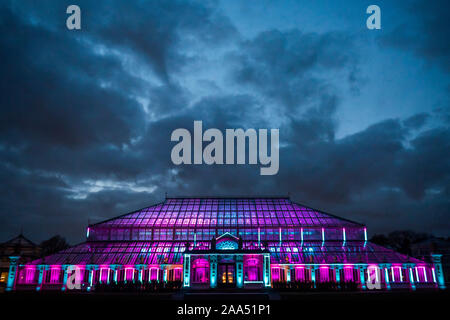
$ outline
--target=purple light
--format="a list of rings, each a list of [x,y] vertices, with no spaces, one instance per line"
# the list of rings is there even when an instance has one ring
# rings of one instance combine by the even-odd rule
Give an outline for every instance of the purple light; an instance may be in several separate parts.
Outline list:
[[[403,282],[402,265],[406,263],[416,264],[415,273],[417,282],[427,282],[427,267],[435,280],[435,270],[422,261],[402,255],[389,249],[367,242],[367,230],[365,226],[345,220],[293,203],[288,198],[234,199],[195,198],[175,199],[169,198],[163,203],[87,227],[87,242],[80,244],[47,257],[33,261],[19,268],[19,281],[29,284],[38,283],[37,265],[50,265],[44,276],[44,280],[54,284],[63,282],[62,265],[77,265],[84,269],[88,264],[95,267],[80,275],[86,284],[107,283],[111,280],[120,281],[164,281],[183,278],[186,274],[183,268],[186,245],[188,241],[190,261],[188,273],[192,284],[208,284],[211,279],[210,255],[226,255],[222,252],[211,250],[211,239],[216,237],[216,250],[224,246],[225,238],[220,238],[227,234],[228,252],[232,254],[238,250],[237,244],[242,238],[242,248],[247,251],[241,257],[240,281],[247,283],[267,282],[272,273],[272,281],[312,281],[314,274],[310,274],[312,264],[316,270],[315,279],[319,282],[337,281],[336,270],[341,270],[340,281],[349,282],[359,281],[359,265],[376,268],[380,262],[390,264],[393,282]],[[265,249],[269,252],[267,273],[263,273]],[[287,268],[291,268],[290,279]],[[234,278],[238,269],[234,269]]]
[[[134,279],[134,268],[128,267],[129,268],[125,268],[125,280],[128,281],[133,281]]]
[[[197,259],[193,262],[192,273],[193,276],[192,281],[194,283],[208,283],[209,281],[209,261],[205,259]]]

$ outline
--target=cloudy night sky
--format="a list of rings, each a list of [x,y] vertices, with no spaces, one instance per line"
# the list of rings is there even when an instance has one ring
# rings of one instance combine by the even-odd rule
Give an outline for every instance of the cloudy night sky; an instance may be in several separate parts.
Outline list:
[[[200,195],[287,195],[300,203],[369,225],[369,234],[408,229],[443,236],[450,236],[450,10],[448,1],[271,1],[267,0],[249,1],[5,1],[0,6],[0,241],[5,241],[23,231],[26,236],[37,243],[59,233],[72,243],[83,241],[88,220],[93,223],[163,201],[166,191],[169,196]],[[170,141],[171,132],[179,127],[193,131],[193,120],[203,120],[203,128],[280,128],[280,169],[276,176],[260,176],[260,165],[173,165],[169,154],[175,143]],[[81,7],[81,30],[71,31],[66,28],[66,7],[75,3]],[[381,7],[381,30],[367,30],[365,9],[372,3]]]

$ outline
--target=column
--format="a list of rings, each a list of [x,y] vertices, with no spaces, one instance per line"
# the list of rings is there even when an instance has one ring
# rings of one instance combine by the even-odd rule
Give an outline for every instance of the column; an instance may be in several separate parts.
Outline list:
[[[38,268],[39,269],[38,282],[36,289],[36,291],[40,291],[42,287],[43,281],[43,276],[44,272],[47,268],[47,266],[43,265],[39,265]]]
[[[143,281],[142,276],[142,271],[144,266],[142,265],[135,265],[135,268],[138,272],[138,280],[141,284],[143,282],[142,279]]]
[[[17,273],[18,263],[20,256],[10,256],[9,259],[10,263],[8,277],[6,291],[12,291],[14,288],[15,290],[15,282]]]
[[[88,274],[88,276],[87,283],[88,281],[87,291],[90,291],[92,289],[93,283],[93,272],[95,268],[93,265],[86,265],[86,270]]]
[[[167,265],[161,265],[161,268],[163,276],[163,282],[166,283],[167,283],[168,277],[168,272]]]
[[[264,286],[266,287],[270,287],[271,285],[271,275],[270,258],[270,254],[266,253],[264,255],[263,270]]]
[[[361,266],[363,265],[359,266],[360,275],[360,279],[361,285],[362,290],[366,290],[365,278],[365,274],[366,266]]]
[[[316,288],[316,266],[311,266],[313,267],[310,267],[311,276],[311,280],[313,283],[313,288]]]
[[[290,283],[292,279],[291,280],[293,267],[292,266],[288,266],[286,275],[286,279],[287,283]]]
[[[67,289],[68,270],[69,265],[62,265],[63,278],[63,282],[62,285],[61,290],[64,291]]]
[[[334,266],[335,273],[335,277],[338,289],[341,289],[341,285],[340,274],[341,266]]]
[[[236,255],[236,274],[237,286],[238,288],[242,288],[243,286],[243,277],[244,279],[243,272],[243,255]]]
[[[112,272],[112,279],[115,284],[119,283],[118,282],[118,271],[120,267],[121,266],[117,265],[113,264],[114,265],[110,265],[110,268]]]
[[[387,290],[389,290],[391,289],[390,285],[389,274],[389,270],[391,266],[390,264],[380,264],[381,273],[385,274],[384,275],[385,285]]]
[[[416,288],[414,281],[414,277],[413,268],[414,265],[405,265],[405,267],[408,273],[410,285],[412,290],[415,290]]]
[[[183,263],[183,287],[189,287],[190,285],[190,273],[191,265],[190,261],[191,257],[190,254],[184,254]]]
[[[217,285],[217,255],[210,255],[210,286],[211,288],[215,288]]]
[[[444,275],[441,261],[442,255],[443,254],[432,254],[431,257],[432,257],[432,261],[434,265],[435,275],[438,285],[440,289],[446,289]]]

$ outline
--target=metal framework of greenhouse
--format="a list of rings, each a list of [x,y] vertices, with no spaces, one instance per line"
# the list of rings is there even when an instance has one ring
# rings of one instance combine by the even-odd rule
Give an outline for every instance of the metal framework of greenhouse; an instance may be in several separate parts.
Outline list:
[[[70,288],[90,291],[101,285],[122,283],[179,282],[186,288],[214,288],[218,287],[255,288],[275,287],[281,284],[307,284],[314,288],[331,283],[338,289],[350,284],[361,290],[374,288],[388,290],[398,288],[445,288],[439,255],[432,255],[432,262],[427,262],[404,255],[367,241],[367,229],[364,225],[295,203],[288,197],[187,197],[182,198],[166,198],[164,202],[141,209],[118,217],[88,226],[85,242],[44,258],[21,264],[18,256],[11,256],[7,290],[66,290]],[[73,282],[80,286],[69,286]]]

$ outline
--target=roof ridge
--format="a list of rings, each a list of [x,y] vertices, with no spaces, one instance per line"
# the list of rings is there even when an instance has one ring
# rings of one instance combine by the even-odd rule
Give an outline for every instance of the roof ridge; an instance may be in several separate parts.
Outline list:
[[[92,226],[102,225],[108,222],[126,217],[126,216],[138,213],[146,209],[160,205],[174,205],[169,203],[168,204],[168,200],[189,200],[193,199],[206,200],[213,199],[220,200],[241,200],[256,200],[261,199],[288,200],[290,204],[296,205],[336,219],[340,221],[349,223],[356,226],[365,227],[365,224],[357,222],[344,218],[331,214],[322,210],[316,209],[294,201],[288,196],[233,196],[235,197],[227,196],[210,196],[176,197],[166,197],[164,201],[137,209],[124,214],[107,219],[93,224],[89,224],[88,227],[94,227]]]
[[[173,199],[287,199],[291,200],[289,195],[275,195],[255,196],[248,195],[242,196],[231,196],[233,195],[228,196],[222,195],[224,196],[209,196],[204,195],[200,196],[168,196],[167,195],[166,200]]]

